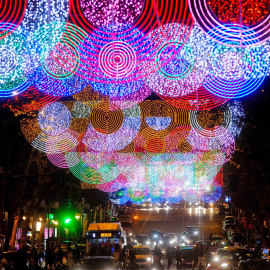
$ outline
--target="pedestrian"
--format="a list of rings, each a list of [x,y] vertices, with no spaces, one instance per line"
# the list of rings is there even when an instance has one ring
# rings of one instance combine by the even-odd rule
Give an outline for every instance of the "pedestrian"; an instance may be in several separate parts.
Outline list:
[[[204,252],[203,245],[200,245],[198,252],[198,261],[197,268],[198,270],[200,269],[200,265],[203,263],[204,259]]]
[[[213,241],[213,234],[210,234],[209,239],[209,241]]]
[[[177,245],[177,247],[176,251],[175,256],[177,263],[176,267],[179,268],[180,268],[180,266],[182,263],[182,255],[183,255],[181,250],[179,245],[178,247]]]
[[[161,260],[163,255],[161,249],[158,245],[155,245],[154,252],[153,250],[153,255],[155,258],[155,260],[158,266],[160,267],[162,266],[161,264]]]
[[[135,252],[132,246],[131,248],[130,246],[129,253],[130,264],[132,268],[136,268],[136,269],[138,268],[139,270],[139,267],[137,263],[136,262],[136,257]]]
[[[118,261],[119,259],[119,263],[122,270],[123,269],[125,268],[125,261],[126,251],[126,247],[122,247],[124,248],[120,251],[119,257]]]
[[[172,264],[172,256],[170,248],[170,246],[167,246],[166,251],[166,255],[168,262],[168,270]]]
[[[114,248],[114,251],[113,256],[116,263],[119,259],[120,252],[120,248],[119,244],[116,244]]]
[[[52,249],[48,246],[47,250],[46,248],[45,259],[46,265],[45,269],[52,269],[53,259]]]
[[[74,263],[76,266],[76,264],[80,263],[80,249],[79,249],[77,244],[75,244],[75,249],[73,251],[73,255]]]
[[[212,257],[209,246],[208,245],[205,251],[204,259],[204,263],[205,269],[206,267],[210,262]]]
[[[198,248],[196,244],[193,249],[193,259],[192,270],[193,270],[197,267],[198,261]]]

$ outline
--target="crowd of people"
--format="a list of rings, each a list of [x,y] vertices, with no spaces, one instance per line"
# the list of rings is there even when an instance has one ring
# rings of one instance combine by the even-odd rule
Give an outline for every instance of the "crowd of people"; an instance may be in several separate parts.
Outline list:
[[[32,269],[30,270],[51,269],[59,270],[66,269],[70,269],[75,265],[79,263],[82,255],[80,250],[76,244],[73,250],[68,243],[65,253],[60,245],[54,247],[49,247],[44,251],[39,252],[33,247],[29,252],[25,246],[24,246],[16,252],[15,251],[7,253],[6,257],[3,252],[0,255],[0,268],[7,270],[12,269],[17,270]]]

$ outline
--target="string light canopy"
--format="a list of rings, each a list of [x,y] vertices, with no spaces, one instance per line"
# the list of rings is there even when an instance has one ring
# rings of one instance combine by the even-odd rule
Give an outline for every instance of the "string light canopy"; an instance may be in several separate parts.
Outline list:
[[[157,33],[161,40],[157,40],[157,49],[155,62],[158,70],[144,79],[151,89],[160,95],[168,97],[181,97],[192,93],[202,86],[205,79],[209,75],[210,64],[212,60],[212,56],[211,52],[214,44],[211,41],[195,23],[192,28],[187,26],[180,31],[175,32],[180,26],[175,23],[170,23],[165,25],[164,29],[159,28],[160,32],[164,33],[163,36]],[[182,40],[186,40],[183,44]]]
[[[14,24],[0,23],[0,53],[1,57],[0,70],[0,79],[1,83],[0,88],[0,97],[10,97],[15,96],[25,91],[30,85],[28,79],[28,75],[31,71],[31,61],[32,63],[31,54],[31,46],[27,38],[27,34],[22,27],[18,27]]]
[[[270,17],[270,14],[265,5],[263,13],[261,12],[257,12],[257,16],[252,16],[253,12],[252,8],[247,10],[243,9],[240,13],[240,2],[236,9],[233,8],[235,2],[231,3],[229,9],[220,7],[219,13],[233,12],[235,13],[239,11],[237,15],[232,16],[232,20],[239,20],[238,26],[234,28],[232,25],[237,25],[237,23],[227,24],[223,22],[224,16],[222,15],[217,17],[215,13],[218,8],[215,7],[219,5],[220,1],[216,1],[197,0],[193,1],[189,0],[189,7],[193,17],[203,31],[216,41],[225,45],[229,41],[233,41],[241,39],[243,40],[242,44],[234,44],[231,46],[240,47],[247,47],[264,42],[265,40],[269,39],[270,27],[268,22]],[[259,1],[249,1],[241,1],[244,5],[254,6],[254,3]],[[246,20],[249,27],[243,25]],[[264,2],[260,1],[262,7],[263,7]],[[247,21],[248,17],[252,20]],[[226,5],[226,2],[221,2],[225,5]],[[244,12],[248,12],[245,15]]]
[[[32,0],[30,1],[25,1],[27,3],[24,16],[21,22],[22,27],[27,30],[28,33],[32,35],[34,31],[48,23],[55,22],[66,22],[68,17],[69,9],[69,0],[53,0],[49,1],[45,0]]]
[[[94,26],[98,28],[103,26],[112,25],[120,26],[128,24],[133,25],[136,20],[141,14],[144,7],[144,0],[134,1],[136,0],[126,1],[128,0],[112,1],[114,2],[109,1],[105,1],[97,0],[99,1],[89,0],[80,0],[80,4],[84,15],[89,22]]]

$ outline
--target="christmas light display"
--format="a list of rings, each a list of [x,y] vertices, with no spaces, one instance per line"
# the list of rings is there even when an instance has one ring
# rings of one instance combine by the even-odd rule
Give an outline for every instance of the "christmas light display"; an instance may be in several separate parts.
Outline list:
[[[269,38],[270,27],[268,23],[270,16],[269,10],[266,10],[267,14],[263,17],[261,13],[256,14],[262,18],[257,21],[257,17],[251,16],[249,17],[257,22],[253,25],[249,25],[249,28],[241,24],[245,18],[242,10],[240,18],[238,16],[236,17],[240,19],[239,26],[235,28],[231,28],[233,24],[225,24],[216,17],[212,10],[211,6],[214,7],[213,1],[209,3],[208,1],[204,0],[197,0],[193,1],[189,0],[189,7],[193,17],[201,28],[206,33],[217,41],[224,44],[229,41],[233,41],[237,40],[242,39],[242,44],[235,44],[232,46],[239,47],[247,47],[252,45],[261,43]],[[234,12],[238,9],[233,9],[233,5],[234,4],[230,3],[230,10]],[[252,11],[253,13],[252,8],[248,11],[248,15],[250,15]],[[244,1],[244,3],[248,3],[250,6],[250,1]],[[240,15],[240,4],[238,7],[239,13]],[[227,12],[221,8],[222,12]],[[218,38],[222,37],[222,39]]]
[[[164,31],[165,37],[160,35],[161,41],[155,41],[160,44],[157,50],[157,56],[155,61],[159,70],[145,78],[146,82],[153,91],[160,95],[168,97],[181,97],[189,94],[197,90],[201,86],[202,86],[205,79],[208,75],[212,56],[211,51],[213,47],[213,43],[211,41],[200,29],[196,24],[191,28],[186,27],[179,31],[175,32],[174,28],[178,29],[179,25],[173,23],[165,25],[164,29],[159,29],[159,31]],[[185,41],[184,45],[182,42],[183,38]]]
[[[244,48],[240,49],[223,45],[216,45],[213,51],[213,55],[212,68],[209,76],[204,83],[204,87],[217,96],[225,98],[240,98],[251,93],[257,89],[263,81],[268,71],[268,63],[261,57],[263,48],[261,47]]]
[[[0,23],[9,24],[14,24],[19,25],[24,17],[27,4],[28,1],[24,0],[11,0],[9,1],[1,1],[1,16]],[[11,29],[14,30],[14,29],[15,28]]]
[[[84,15],[91,24],[96,27],[100,27],[108,25],[114,25],[119,26],[128,24],[133,26],[133,24],[141,13],[143,9],[144,5],[144,0],[134,1],[136,0],[129,1],[125,0],[115,1],[108,1],[80,0],[81,7]]]
[[[0,79],[1,83],[0,88],[0,97],[9,97],[17,95],[25,91],[30,85],[28,78],[28,73],[31,72],[31,46],[27,39],[27,34],[22,28],[15,25],[14,24],[0,23],[0,53],[1,57],[0,70]]]
[[[246,0],[241,0],[241,6],[239,0],[234,0],[229,2],[225,1],[217,0],[210,0],[208,3],[210,7],[221,22],[223,22],[227,24],[230,23],[238,24],[242,23],[246,26],[251,26],[255,25],[265,18],[269,14],[270,5],[267,0],[254,0],[250,1]],[[241,7],[241,12],[239,11]]]
[[[68,4],[69,6],[69,0],[50,0],[49,2],[46,0],[33,0],[31,1],[26,1],[27,3],[24,16],[21,24],[24,29],[26,29],[29,34],[33,34],[35,30],[49,23],[54,22],[63,22],[67,21],[69,9]]]
[[[67,131],[70,125],[71,121],[71,117],[70,112],[64,104],[57,102],[46,106],[40,110],[38,117],[39,126],[46,134],[55,136],[56,135],[62,134]]]

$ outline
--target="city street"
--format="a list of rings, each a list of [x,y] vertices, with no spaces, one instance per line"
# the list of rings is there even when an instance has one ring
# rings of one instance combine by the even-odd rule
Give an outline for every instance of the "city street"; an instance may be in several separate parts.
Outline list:
[[[147,234],[150,230],[159,229],[166,233],[175,233],[179,241],[180,236],[184,231],[187,226],[196,226],[199,231],[199,240],[208,240],[210,234],[216,235],[214,234],[222,235],[222,218],[218,216],[218,208],[183,208],[183,206],[176,207],[164,208],[151,208],[137,209],[136,211],[140,219],[134,229],[134,234]],[[162,264],[164,265],[164,269],[167,269],[167,260],[163,256]],[[176,261],[174,260],[172,266],[169,268],[173,270],[176,269]],[[151,243],[151,248],[154,248],[154,243]],[[163,250],[163,254],[165,255],[165,250]]]

